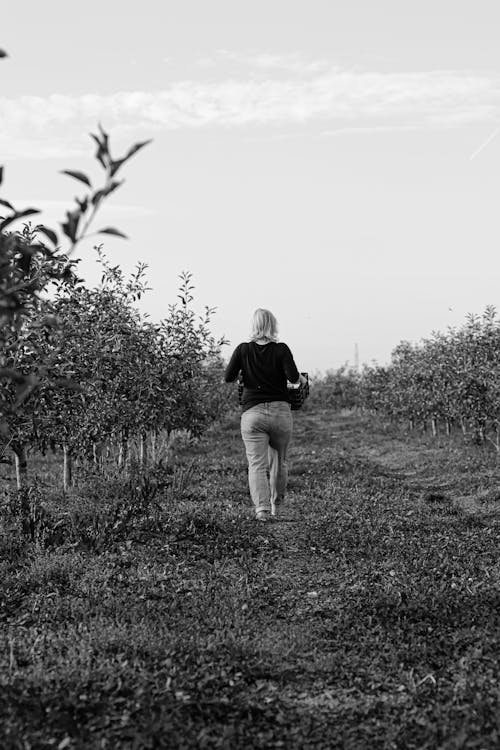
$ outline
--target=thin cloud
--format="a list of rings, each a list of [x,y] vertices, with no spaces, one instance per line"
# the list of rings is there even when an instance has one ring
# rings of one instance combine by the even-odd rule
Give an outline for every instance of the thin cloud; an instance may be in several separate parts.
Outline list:
[[[68,145],[70,136],[92,128],[100,121],[115,134],[136,129],[142,133],[157,130],[187,130],[207,128],[277,127],[293,127],[316,124],[323,130],[388,128],[393,129],[452,127],[470,123],[495,123],[500,119],[500,77],[457,71],[437,71],[406,73],[386,73],[340,69],[331,65],[327,70],[323,61],[310,62],[307,77],[293,69],[302,65],[300,58],[261,55],[250,59],[253,71],[258,64],[269,73],[265,77],[239,76],[213,81],[191,80],[176,82],[159,91],[127,91],[105,95],[89,94],[82,96],[53,95],[46,97],[24,96],[13,99],[0,98],[0,118],[3,134],[0,145],[12,153],[19,153],[19,144],[42,142],[47,155],[58,148],[58,139],[63,133]],[[286,69],[286,76],[269,76],[271,68]]]
[[[216,56],[211,59],[212,65],[216,65],[222,62],[229,61],[238,65],[256,70],[268,71],[273,70],[302,75],[310,75],[328,71],[333,68],[331,62],[327,60],[310,60],[299,54],[293,54],[281,55],[264,52],[257,52],[250,54],[244,54],[227,50],[219,50]]]

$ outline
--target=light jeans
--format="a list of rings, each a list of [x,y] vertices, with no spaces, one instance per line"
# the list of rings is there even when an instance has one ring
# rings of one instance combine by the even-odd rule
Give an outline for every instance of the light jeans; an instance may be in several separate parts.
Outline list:
[[[290,404],[284,400],[267,403],[260,403],[243,412],[241,419],[241,433],[245,446],[248,463],[248,473],[250,494],[257,513],[275,512],[277,507],[284,501],[288,477],[287,452],[293,429],[293,420]]]

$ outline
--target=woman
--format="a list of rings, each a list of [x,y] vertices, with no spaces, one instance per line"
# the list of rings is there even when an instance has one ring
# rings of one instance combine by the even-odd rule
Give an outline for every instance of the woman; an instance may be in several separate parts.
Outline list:
[[[250,494],[255,507],[257,520],[266,521],[276,514],[284,501],[287,483],[287,451],[292,436],[293,422],[288,394],[287,381],[297,385],[304,381],[295,364],[291,351],[285,343],[277,343],[277,320],[269,310],[257,309],[253,315],[251,340],[238,345],[232,355],[225,372],[225,382],[234,382],[241,370],[244,384],[242,400],[241,432],[247,455]]]

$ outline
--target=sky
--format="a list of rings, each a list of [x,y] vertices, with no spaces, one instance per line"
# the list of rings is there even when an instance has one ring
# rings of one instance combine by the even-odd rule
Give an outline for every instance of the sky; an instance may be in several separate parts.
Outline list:
[[[299,369],[315,373],[353,362],[356,344],[361,362],[388,362],[392,349],[402,340],[417,341],[447,327],[461,325],[469,312],[479,313],[500,299],[500,46],[498,42],[500,7],[494,0],[195,0],[88,0],[80,6],[58,0],[10,4],[1,16],[0,45],[10,56],[0,62],[0,161],[5,170],[0,196],[21,208],[33,205],[42,209],[41,221],[55,228],[84,186],[61,174],[62,169],[83,170],[98,184],[100,176],[90,135],[100,122],[110,135],[113,154],[120,155],[134,142],[153,139],[124,169],[125,184],[105,203],[93,227],[116,226],[130,239],[92,236],[79,247],[81,274],[93,285],[100,276],[93,245],[103,242],[108,259],[130,273],[139,261],[147,263],[151,289],[141,304],[154,321],[163,318],[176,298],[180,272],[192,272],[196,310],[216,306],[211,329],[231,341],[223,355],[249,336],[250,318],[256,307],[270,308],[278,319],[281,339],[290,344]]]

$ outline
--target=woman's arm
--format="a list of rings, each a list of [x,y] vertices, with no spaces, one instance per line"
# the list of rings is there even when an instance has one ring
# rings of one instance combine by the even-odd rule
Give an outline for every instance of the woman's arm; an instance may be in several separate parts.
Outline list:
[[[301,376],[296,365],[291,351],[287,345],[283,344],[284,353],[283,358],[283,366],[286,377],[289,382],[294,384],[298,384],[301,380]]]
[[[233,382],[236,380],[241,369],[241,344],[236,347],[226,368],[224,378],[226,383]]]

